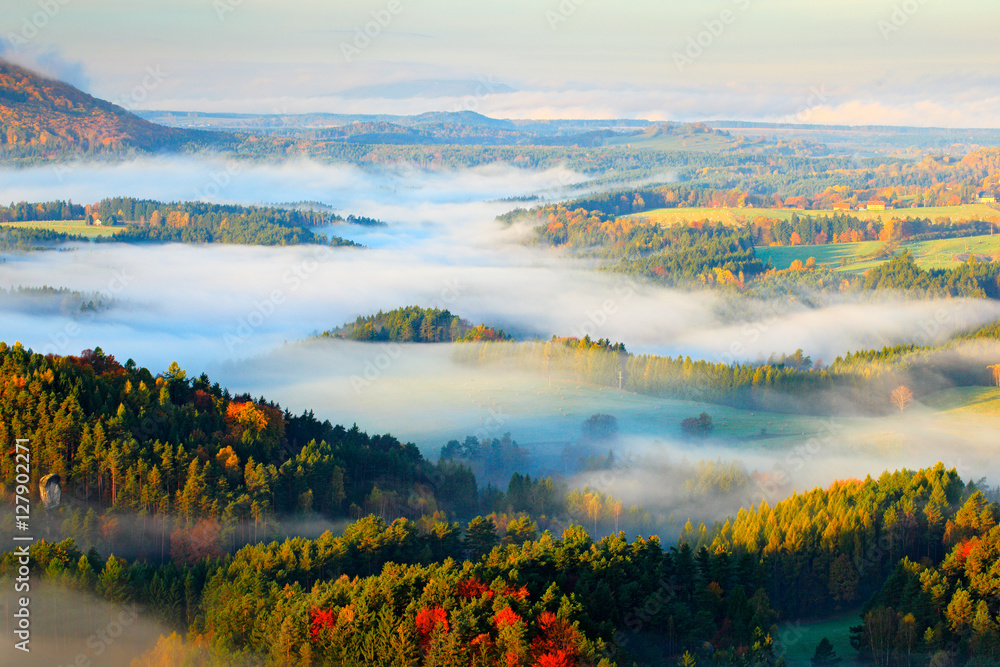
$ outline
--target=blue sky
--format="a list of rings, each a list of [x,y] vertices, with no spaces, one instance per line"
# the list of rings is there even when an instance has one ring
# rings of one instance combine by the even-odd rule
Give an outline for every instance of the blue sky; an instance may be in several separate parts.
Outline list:
[[[1000,120],[1000,9],[994,0],[543,0],[374,0],[370,1],[170,0],[140,3],[122,0],[6,0],[0,33],[6,57],[70,79],[93,94],[135,108],[259,112],[370,112],[403,113],[467,108],[498,117],[637,117],[685,120],[723,118],[857,124],[862,123],[997,127]]]

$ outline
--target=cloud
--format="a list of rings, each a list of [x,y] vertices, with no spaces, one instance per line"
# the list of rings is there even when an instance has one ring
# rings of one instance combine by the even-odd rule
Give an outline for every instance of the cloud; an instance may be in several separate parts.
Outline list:
[[[65,56],[63,50],[56,45],[37,46],[32,42],[22,45],[14,45],[8,40],[0,39],[0,57],[49,78],[64,81],[84,91],[88,90],[91,84],[91,79],[87,72],[87,66],[83,61],[70,59]]]

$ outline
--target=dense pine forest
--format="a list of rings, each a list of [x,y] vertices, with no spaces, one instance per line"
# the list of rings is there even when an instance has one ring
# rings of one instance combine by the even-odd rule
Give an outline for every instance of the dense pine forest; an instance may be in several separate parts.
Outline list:
[[[274,664],[394,664],[569,665],[662,664],[663,655],[689,664],[760,665],[783,663],[778,627],[782,619],[807,617],[867,602],[854,640],[862,658],[881,664],[920,663],[942,653],[960,661],[997,658],[996,559],[1000,507],[945,466],[841,482],[772,504],[765,500],[711,526],[687,526],[676,544],[618,533],[598,539],[565,513],[606,502],[617,522],[615,500],[591,491],[568,493],[557,482],[514,475],[507,490],[481,493],[471,470],[453,459],[474,453],[476,443],[450,446],[452,457],[433,465],[412,445],[319,421],[309,412],[297,416],[262,398],[233,396],[203,375],[192,379],[175,364],[159,375],[96,349],[75,357],[43,356],[0,344],[0,437],[31,439],[33,488],[42,474],[59,473],[65,493],[61,508],[35,517],[50,539],[31,547],[32,576],[118,603],[137,601],[219,660]],[[341,534],[270,541],[283,523],[310,516],[352,521]],[[147,659],[185,664],[179,638],[165,638]],[[0,457],[5,495],[13,491],[14,457]],[[589,346],[615,356],[628,353],[615,344]],[[0,566],[7,577],[16,570],[16,558],[8,554]],[[508,511],[483,516],[484,498]]]
[[[9,252],[23,252],[53,249],[56,245],[71,242],[87,242],[86,237],[46,229],[24,228],[0,226],[0,251]]]

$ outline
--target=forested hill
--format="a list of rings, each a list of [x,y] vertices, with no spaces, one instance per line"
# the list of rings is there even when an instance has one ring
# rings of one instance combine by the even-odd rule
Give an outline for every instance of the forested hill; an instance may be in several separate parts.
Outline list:
[[[178,148],[195,143],[205,145],[229,140],[224,134],[165,127],[142,119],[119,106],[92,96],[64,82],[49,79],[0,58],[0,153],[20,155],[31,154],[45,155],[49,152],[77,152],[83,154],[134,148],[147,151]]]
[[[360,316],[352,323],[348,323],[322,333],[320,337],[344,338],[357,341],[408,342],[429,343],[440,342],[491,341],[509,340],[510,338],[503,330],[482,324],[476,326],[444,309],[409,306],[367,316]]]

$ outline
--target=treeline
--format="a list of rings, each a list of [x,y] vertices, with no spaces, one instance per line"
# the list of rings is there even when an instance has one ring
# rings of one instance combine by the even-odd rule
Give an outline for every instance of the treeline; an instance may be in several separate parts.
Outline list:
[[[979,262],[973,257],[956,267],[948,269],[920,269],[907,249],[889,260],[870,269],[861,280],[860,287],[864,290],[891,290],[926,297],[972,297],[1000,299],[1000,262]]]
[[[823,157],[809,159],[800,154],[793,156],[761,155],[743,150],[720,158],[730,169],[720,169],[719,163],[705,162],[690,171],[680,183],[605,191],[566,202],[568,207],[599,211],[608,215],[619,216],[661,208],[698,207],[747,209],[746,213],[751,216],[754,208],[786,208],[810,210],[830,210],[839,205],[855,210],[874,199],[896,209],[918,209],[911,213],[919,217],[919,208],[952,206],[977,202],[980,192],[994,193],[1000,186],[1000,149],[984,147],[958,159],[948,156],[928,156],[920,161],[871,160],[861,163]],[[704,177],[716,171],[727,176],[713,179]]]
[[[356,244],[336,236],[326,237],[308,228],[329,224],[331,215],[316,211],[287,208],[213,204],[201,202],[175,202],[169,204],[157,201],[121,197],[102,200],[92,212],[105,224],[136,223],[116,233],[112,240],[122,242],[151,242],[220,243],[266,245],[327,244],[338,246]]]
[[[232,395],[204,376],[191,380],[175,365],[157,377],[130,361],[123,365],[99,349],[72,358],[35,355],[19,345],[0,344],[0,439],[29,438],[33,444],[32,485],[44,473],[59,473],[66,497],[73,499],[55,520],[86,544],[97,542],[104,550],[130,548],[147,557],[162,556],[173,547],[172,532],[204,520],[217,521],[221,539],[227,548],[271,533],[278,518],[300,515],[334,518],[366,515],[389,495],[405,501],[391,508],[399,516],[418,483],[428,484],[432,478],[450,489],[466,483],[477,500],[475,482],[467,470],[454,466],[435,467],[424,459],[414,445],[317,420],[308,412],[296,417],[268,400]],[[15,474],[14,457],[0,457],[0,481],[8,495]],[[454,511],[447,498],[441,498],[440,510]],[[87,521],[88,508],[96,511],[96,519]],[[409,508],[410,516],[420,516],[419,508]]]
[[[551,478],[532,479],[510,474],[481,488],[471,468],[447,457],[434,465],[412,444],[317,420],[311,411],[295,416],[267,399],[233,395],[203,374],[193,380],[175,364],[157,376],[129,361],[123,364],[99,349],[68,357],[34,354],[19,345],[0,344],[0,442],[27,437],[33,444],[32,488],[45,473],[59,474],[66,502],[48,517],[64,536],[123,555],[158,559],[204,547],[216,554],[272,536],[297,521],[355,519],[372,513],[387,518],[433,516],[469,518],[481,513],[515,517],[529,511],[548,527],[557,515],[569,516],[564,501],[567,491],[561,488],[540,509],[537,498],[543,488],[556,489]],[[14,457],[0,456],[0,493],[9,498],[16,470]],[[1,531],[12,531],[12,514],[0,520]],[[197,528],[205,539],[191,543],[188,535]],[[496,446],[518,449],[508,436]]]
[[[12,203],[6,207],[0,206],[0,222],[41,221],[55,221],[60,220],[83,219],[85,214],[83,206],[64,201],[53,201],[41,203],[30,203],[22,201],[18,203]]]
[[[524,216],[541,223],[535,229],[535,242],[547,245],[569,247],[575,254],[605,258],[604,268],[644,277],[653,282],[674,286],[720,286],[740,291],[776,289],[778,283],[793,283],[792,287],[825,290],[900,291],[923,297],[946,296],[1000,298],[997,282],[1000,275],[1000,263],[970,261],[950,269],[920,270],[907,252],[888,264],[879,265],[860,278],[837,276],[827,271],[817,278],[808,274],[817,269],[814,259],[805,264],[797,259],[789,271],[778,271],[755,256],[755,245],[805,245],[876,240],[886,243],[877,253],[878,258],[894,256],[901,239],[984,232],[989,223],[977,222],[948,225],[919,220],[864,221],[848,214],[818,217],[792,215],[790,221],[760,219],[738,228],[705,221],[671,225],[611,217],[599,211],[582,209],[571,210],[562,205],[549,205],[527,211],[520,209],[499,217],[507,223]]]
[[[861,625],[854,629],[852,643],[864,659],[878,665],[941,664],[942,660],[992,665],[1000,656],[1000,626],[996,615],[1000,532],[1000,506],[989,502],[976,484],[962,482],[954,469],[948,470],[940,463],[930,470],[885,472],[877,479],[839,481],[826,490],[816,489],[769,506],[765,498],[757,510],[746,511],[720,525],[681,537],[709,547],[710,551],[753,554],[766,581],[766,593],[778,609],[792,616],[809,615],[866,600]]]
[[[87,238],[83,236],[64,233],[46,229],[39,229],[28,227],[14,227],[4,224],[0,229],[0,251],[11,252],[24,252],[42,250],[51,250],[55,245],[73,241],[87,242]]]
[[[355,321],[321,333],[319,337],[371,342],[403,342],[426,343],[507,340],[511,338],[503,330],[482,324],[474,325],[444,309],[409,306],[367,316],[359,316]]]
[[[472,365],[498,365],[618,389],[620,372],[623,390],[653,396],[722,404],[741,408],[822,414],[852,405],[860,414],[884,414],[891,409],[888,394],[904,382],[921,396],[955,386],[987,386],[992,384],[992,376],[978,355],[946,346],[938,348],[907,349],[908,354],[897,355],[890,349],[860,353],[835,360],[828,368],[815,365],[800,350],[790,355],[773,356],[759,362],[729,363],[645,354],[637,354],[590,347],[580,347],[550,342],[487,342],[458,347],[452,352],[455,361]],[[876,355],[878,363],[865,359],[866,355]]]
[[[666,226],[640,223],[630,219],[616,219],[595,211],[573,210],[557,205],[538,209],[529,214],[542,223],[536,229],[536,242],[547,245],[568,247],[578,254],[599,256],[610,260],[608,266],[614,270],[645,276],[657,283],[672,285],[688,285],[708,280],[742,285],[746,281],[770,268],[755,255],[753,240],[748,231],[728,227],[720,223]]]
[[[954,221],[949,218],[930,219],[901,214],[884,221],[878,218],[867,220],[845,213],[831,215],[816,216],[793,213],[788,221],[756,217],[749,225],[755,245],[818,245],[880,240],[885,242],[904,240],[916,241],[971,236],[990,233],[993,228],[990,222],[978,220]]]
[[[315,227],[330,224],[331,214],[308,209],[294,208],[249,206],[200,202],[178,202],[166,203],[154,200],[142,200],[129,197],[115,197],[101,200],[91,212],[105,220],[116,219],[120,222],[135,222],[174,227],[180,227],[190,224],[215,227],[227,219],[244,219],[265,222],[285,227]]]
[[[46,286],[38,287],[28,287],[19,285],[8,288],[0,287],[0,302],[4,302],[10,307],[23,306],[37,312],[44,310],[47,305],[53,305],[58,311],[71,316],[86,312],[93,313],[111,308],[114,300],[98,292],[83,292],[66,288],[59,288]]]
[[[266,660],[272,664],[341,664],[402,656],[416,664],[586,665],[648,663],[665,654],[720,665],[776,664],[777,619],[813,615],[858,602],[879,591],[902,557],[946,570],[952,589],[940,618],[886,587],[880,606],[928,620],[919,651],[946,650],[959,660],[982,657],[992,627],[981,620],[964,645],[951,619],[994,599],[974,589],[942,558],[958,544],[977,558],[993,558],[989,542],[972,542],[995,527],[1000,510],[944,466],[839,483],[772,504],[765,478],[755,480],[741,470],[711,465],[684,484],[692,494],[732,487],[752,503],[724,523],[686,527],[676,548],[664,549],[658,538],[626,540],[623,533],[594,542],[576,520],[593,526],[630,523],[630,508],[598,488],[569,491],[551,479],[514,474],[505,491],[489,488],[481,494],[471,470],[448,460],[431,466],[412,445],[317,421],[309,411],[298,417],[265,400],[231,396],[203,375],[193,381],[175,364],[159,376],[96,350],[72,358],[35,355],[20,346],[0,345],[0,438],[28,437],[32,448],[32,489],[42,474],[55,471],[63,478],[63,507],[33,517],[45,535],[85,532],[80,542],[40,542],[32,547],[32,576],[124,603],[135,600],[224,659]],[[294,517],[358,518],[342,535],[262,544],[269,523]],[[549,342],[551,352],[625,359],[629,354],[610,345],[574,346]],[[488,456],[494,444],[474,439],[445,446],[460,456]],[[5,496],[14,478],[14,456],[0,457]],[[806,367],[806,356],[797,353],[782,360],[790,367]],[[463,526],[444,518],[484,512]],[[18,562],[8,554],[0,567],[8,577]],[[89,540],[102,550],[84,553],[76,546]],[[873,606],[864,621],[883,622]],[[165,641],[160,652],[183,649]]]

